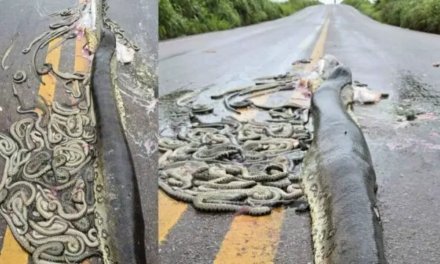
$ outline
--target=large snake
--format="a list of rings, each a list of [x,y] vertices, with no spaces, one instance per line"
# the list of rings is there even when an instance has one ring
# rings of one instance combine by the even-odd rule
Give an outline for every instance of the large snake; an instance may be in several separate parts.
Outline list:
[[[144,222],[141,207],[139,191],[133,163],[122,126],[114,96],[114,85],[110,74],[111,68],[110,64],[113,57],[116,45],[116,39],[113,33],[107,30],[102,30],[100,42],[93,63],[92,85],[98,129],[98,164],[96,169],[98,173],[95,179],[95,198],[97,203],[95,207],[95,223],[101,239],[100,247],[103,252],[106,263],[137,263],[142,264],[146,263],[144,240]]]
[[[333,264],[346,263],[367,264],[374,263],[381,264],[386,263],[384,252],[382,229],[376,202],[376,177],[369,150],[362,132],[350,113],[347,102],[342,97],[346,90],[351,88],[352,79],[350,69],[339,65],[331,71],[328,78],[317,90],[313,95],[311,108],[314,128],[314,139],[304,161],[301,177],[303,189],[309,203],[312,221],[312,233],[315,264]]]

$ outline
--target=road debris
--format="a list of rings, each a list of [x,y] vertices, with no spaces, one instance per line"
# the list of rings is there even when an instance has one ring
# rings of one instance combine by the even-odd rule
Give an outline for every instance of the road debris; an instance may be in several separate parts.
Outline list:
[[[379,103],[382,98],[382,93],[378,91],[374,91],[369,89],[365,87],[355,86],[353,86],[354,96],[354,102],[356,102],[362,104]]]
[[[118,61],[124,64],[130,63],[133,61],[134,57],[136,51],[133,49],[127,46],[122,44],[119,42],[117,42],[116,47],[116,52]]]
[[[292,65],[306,64],[310,64],[311,63],[311,59],[299,59],[301,60],[297,60],[293,62],[292,61]]]

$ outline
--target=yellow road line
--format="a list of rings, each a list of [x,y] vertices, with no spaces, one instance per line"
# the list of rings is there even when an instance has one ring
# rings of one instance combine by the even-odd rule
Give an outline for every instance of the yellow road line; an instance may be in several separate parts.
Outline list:
[[[82,49],[87,42],[86,38],[84,37],[80,40],[76,40],[75,51],[74,70],[76,72],[87,72],[89,71],[90,63],[88,59],[81,56],[83,55],[82,50]]]
[[[0,255],[0,263],[23,264],[27,264],[28,262],[28,254],[21,247],[16,241],[12,234],[10,228],[9,230],[9,226],[6,230],[3,242],[3,246]]]
[[[221,248],[216,257],[214,264],[260,264],[273,263],[280,236],[284,215],[284,210],[277,208],[270,215],[261,217],[243,216],[239,216],[235,217],[231,226],[222,244]]]
[[[281,233],[282,225],[285,213],[284,209],[278,208],[270,215],[262,217],[241,216],[235,217],[228,232],[223,241],[220,249],[213,264],[269,264],[273,263]],[[304,71],[310,71],[324,53],[324,46],[328,30],[329,20],[327,19],[321,32],[312,54],[312,61]],[[242,116],[250,118],[256,114],[256,110],[247,110],[242,112]],[[266,101],[269,95],[265,95],[260,97],[259,101]],[[294,94],[291,99],[295,99]]]
[[[164,193],[160,190],[158,193],[158,235],[159,245],[163,242],[171,229],[178,221],[183,213],[187,210],[188,206],[186,203],[179,202],[169,197]]]
[[[317,64],[324,54],[325,42],[327,36],[329,24],[329,19],[326,19],[326,20],[316,43],[312,52],[311,57],[310,55],[311,62],[304,67],[304,72],[306,73],[312,71],[312,70]],[[292,95],[291,102],[295,101],[298,103],[305,102],[300,98],[304,98],[304,96],[300,91],[294,90]],[[312,84],[315,90],[317,88],[315,83],[312,83]],[[308,80],[312,82],[316,82],[318,80]],[[307,102],[308,106],[310,102]]]
[[[27,264],[29,256],[27,252],[24,251],[12,235],[11,231],[8,226],[6,230],[5,236],[3,242],[3,247],[0,254],[0,263]],[[46,85],[41,84],[39,90],[39,95],[46,99],[49,104],[53,102],[54,97],[55,93],[56,79],[48,75],[45,75],[41,78]],[[54,68],[58,69],[60,59],[61,55],[61,46],[59,46],[46,56],[46,63],[51,63]],[[51,41],[48,48],[49,50],[62,40],[58,38]]]
[[[317,63],[324,53],[325,43],[327,36],[330,19],[327,19],[324,24],[323,28],[311,55],[311,63],[306,65],[305,69],[306,73],[307,71],[311,71],[312,69]]]
[[[55,95],[56,79],[53,75],[48,74],[42,76],[42,80],[46,85],[41,84],[39,89],[39,93],[38,94],[44,98],[49,104],[53,102],[54,100]],[[60,61],[61,53],[61,45],[60,45],[54,49],[51,53],[47,55],[46,59],[46,63],[50,63],[55,70],[58,70]],[[60,38],[58,38],[51,41],[48,48],[49,50],[63,40]]]

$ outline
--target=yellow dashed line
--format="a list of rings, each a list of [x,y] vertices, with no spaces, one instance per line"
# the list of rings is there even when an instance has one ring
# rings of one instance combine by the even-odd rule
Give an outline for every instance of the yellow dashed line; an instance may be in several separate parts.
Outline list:
[[[158,240],[160,245],[164,241],[167,235],[171,229],[178,221],[183,213],[187,210],[188,206],[186,203],[179,202],[169,197],[164,193],[160,189],[158,195],[158,217],[159,221],[158,228]]]
[[[311,57],[311,63],[306,65],[305,69],[306,73],[307,71],[311,71],[314,66],[316,65],[319,60],[324,54],[325,43],[327,36],[330,19],[327,19],[324,24],[324,26],[318,39],[313,50]]]
[[[310,57],[311,58],[311,62],[304,67],[304,72],[307,73],[312,71],[312,70],[317,64],[324,54],[325,42],[327,35],[329,23],[329,19],[327,19],[324,24],[323,28],[317,41]],[[294,90],[292,95],[291,102],[295,100],[298,104],[303,102],[307,104],[304,105],[309,105],[309,102],[306,102],[302,101],[303,95],[300,91]],[[313,84],[314,87],[317,84]],[[313,81],[316,82],[316,80]]]
[[[28,262],[28,256],[27,252],[23,250],[19,244],[16,241],[12,234],[10,228],[9,230],[9,226],[6,230],[6,232],[4,237],[2,250],[0,254],[0,263],[11,264],[27,264]]]
[[[260,264],[273,263],[280,236],[282,224],[284,217],[284,210],[277,208],[270,215],[261,217],[243,216],[239,216],[235,217],[229,230],[215,259],[214,264],[252,264],[256,263]]]
[[[44,98],[49,104],[53,102],[54,100],[55,94],[56,80],[55,76],[51,75],[52,74],[42,75],[42,80],[46,85],[41,84],[39,89],[39,93],[38,94]],[[55,70],[58,70],[60,61],[61,53],[61,46],[57,46],[51,53],[47,55],[46,59],[46,63],[50,63]],[[48,48],[49,50],[56,45],[63,39],[59,38],[58,38],[51,41]]]

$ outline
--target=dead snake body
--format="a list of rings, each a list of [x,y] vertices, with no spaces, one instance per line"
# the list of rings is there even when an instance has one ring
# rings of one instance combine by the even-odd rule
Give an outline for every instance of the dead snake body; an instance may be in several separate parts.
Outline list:
[[[312,234],[315,264],[381,264],[386,263],[384,252],[382,229],[376,203],[375,185],[376,177],[367,143],[360,129],[349,115],[341,98],[341,92],[344,87],[351,84],[352,79],[350,69],[338,65],[320,88],[313,94],[311,111],[313,115],[313,124],[315,129],[313,143],[305,158],[302,173],[302,186],[310,206],[312,222]]]
[[[92,85],[93,89],[93,97],[98,127],[98,165],[96,169],[100,175],[95,177],[95,223],[99,233],[101,250],[103,251],[105,263],[117,264],[133,263],[146,264],[144,237],[144,222],[141,207],[139,191],[133,163],[123,129],[114,96],[112,78],[110,74],[111,68],[110,64],[116,47],[116,40],[114,34],[106,30],[101,31],[101,40],[93,61]]]

